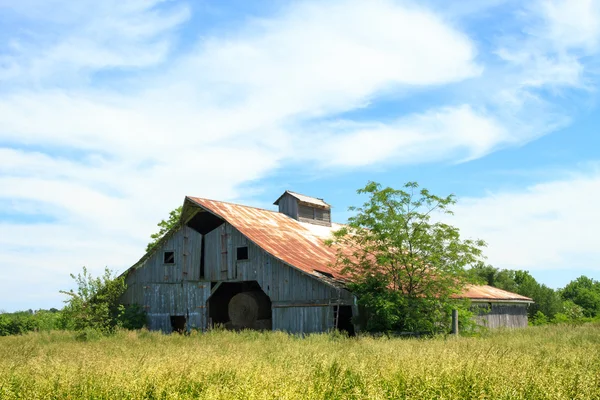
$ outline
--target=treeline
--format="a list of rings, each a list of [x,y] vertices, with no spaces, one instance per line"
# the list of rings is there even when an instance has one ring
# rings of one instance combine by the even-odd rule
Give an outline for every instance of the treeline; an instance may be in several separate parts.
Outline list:
[[[31,331],[47,331],[61,329],[65,329],[62,313],[56,309],[40,310],[35,311],[31,310],[11,313],[0,312],[0,336],[4,336],[22,334]]]
[[[12,313],[0,313],[0,336],[21,334],[32,331],[68,330],[78,332],[82,338],[110,334],[119,328],[130,329],[140,329],[145,325],[146,319],[145,313],[139,305],[125,306],[119,303],[119,299],[126,289],[126,285],[123,277],[115,277],[107,268],[102,276],[93,278],[84,266],[83,273],[76,275],[71,274],[77,285],[77,290],[62,291],[60,292],[68,296],[65,307],[60,310],[55,309],[35,311],[31,310]]]
[[[528,271],[518,270],[499,269],[488,265],[479,265],[471,268],[470,272],[475,280],[480,283],[485,284],[516,293],[533,299],[536,302],[528,307],[528,315],[531,325],[542,325],[551,323],[585,322],[600,319],[600,282],[585,276],[581,276],[567,284],[564,288],[556,290],[538,282]]]

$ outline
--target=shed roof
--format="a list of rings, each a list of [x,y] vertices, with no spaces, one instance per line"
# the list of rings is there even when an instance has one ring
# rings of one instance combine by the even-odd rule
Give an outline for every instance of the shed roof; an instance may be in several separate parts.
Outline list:
[[[330,205],[323,200],[324,199],[312,197],[301,194],[287,190],[273,203],[276,205],[278,205],[281,198],[286,194],[288,194],[302,202],[319,206],[321,207],[330,208]]]
[[[329,227],[300,222],[282,213],[275,211],[218,201],[188,196],[186,200],[225,220],[258,246],[267,252],[285,263],[317,277],[322,278],[322,273],[330,275],[337,280],[344,281],[346,277],[336,265],[336,250],[325,244],[325,240],[331,237],[331,233],[339,229],[344,225],[334,223]],[[529,298],[489,286],[469,285],[462,294],[456,297],[477,300],[525,302],[533,302]]]
[[[480,300],[483,301],[496,301],[519,302],[533,302],[532,299],[518,294],[487,285],[468,285],[460,296],[468,298],[474,301]]]

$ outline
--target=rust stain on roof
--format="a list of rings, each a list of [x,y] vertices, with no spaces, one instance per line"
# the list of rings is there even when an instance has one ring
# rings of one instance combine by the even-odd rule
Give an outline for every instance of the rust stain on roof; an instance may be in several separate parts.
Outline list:
[[[467,285],[464,291],[459,297],[468,298],[472,300],[483,300],[506,301],[533,302],[532,299],[524,296],[487,285]]]
[[[192,197],[187,197],[193,202],[215,214],[225,220],[261,248],[282,261],[312,275],[319,271],[327,273],[340,280],[345,279],[340,271],[332,266],[336,259],[336,250],[326,245],[323,238],[314,234],[301,223],[279,212],[250,207],[229,203]]]
[[[320,226],[300,222],[282,213],[275,211],[218,201],[194,197],[187,197],[189,200],[226,221],[257,245],[276,258],[311,275],[322,278],[322,273],[329,274],[337,281],[344,281],[348,278],[341,272],[341,268],[336,266],[336,249],[326,245],[325,240],[329,238],[332,233],[344,225],[334,223],[331,227]],[[514,301],[525,302],[533,302],[530,298],[489,286],[468,285],[463,292],[455,297],[460,298],[469,298],[473,300]]]

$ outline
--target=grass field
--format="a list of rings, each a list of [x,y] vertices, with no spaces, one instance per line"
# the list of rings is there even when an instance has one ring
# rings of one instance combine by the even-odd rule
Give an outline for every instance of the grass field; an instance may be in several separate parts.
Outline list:
[[[333,335],[315,335],[302,339],[281,333],[233,332],[167,336],[148,332],[122,332],[112,337],[81,342],[68,332],[37,333],[23,336],[0,337],[0,399],[175,399],[196,398],[219,399],[460,399],[476,398],[505,399],[600,399],[600,324],[588,324],[581,326],[551,326],[492,333],[480,338],[447,338],[425,339],[349,338]]]

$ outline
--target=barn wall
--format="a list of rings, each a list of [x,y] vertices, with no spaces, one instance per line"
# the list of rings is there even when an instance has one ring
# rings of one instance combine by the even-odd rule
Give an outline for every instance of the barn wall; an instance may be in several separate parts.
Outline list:
[[[477,323],[492,329],[505,327],[506,328],[520,328],[528,326],[527,307],[527,303],[473,303],[473,307],[476,312],[475,318]]]
[[[228,282],[257,281],[272,303],[273,329],[282,329],[290,332],[305,333],[329,330],[333,323],[333,304],[353,305],[354,296],[345,289],[338,289],[283,263],[270,255],[254,244],[227,222],[204,236],[204,277],[200,277],[201,240],[202,236],[187,226],[176,232],[140,265],[126,276],[128,288],[121,301],[126,304],[141,304],[148,313],[149,329],[171,332],[170,315],[185,315],[189,326],[203,328],[208,326],[206,305],[210,294],[211,282]],[[163,263],[163,251],[175,251],[175,263],[167,265]],[[248,260],[237,260],[237,247],[248,247]]]
[[[232,246],[231,235],[232,227],[228,224],[223,224],[205,235],[205,279],[208,281],[232,281],[236,280],[236,275],[234,259],[232,253],[235,249]]]
[[[279,307],[273,309],[273,329],[285,331],[292,333],[310,333],[325,332],[333,328],[334,322],[334,318],[333,307],[325,306],[319,307]]]
[[[127,289],[121,299],[122,304],[139,304],[147,311],[149,329],[171,332],[170,316],[175,315],[186,316],[189,328],[206,328],[206,312],[205,307],[206,299],[210,293],[210,284],[206,284],[200,280],[201,234],[188,227],[183,227],[175,232],[139,265],[128,272],[126,276]],[[164,264],[164,251],[174,251],[175,260],[174,264]]]
[[[155,284],[146,284],[143,289],[144,293],[144,305],[148,314],[149,320],[149,329],[167,332],[171,332],[170,316],[185,316],[188,324],[188,328],[205,329],[207,324],[206,317],[206,301],[210,294],[210,284],[203,282],[188,282],[169,284],[161,283]]]
[[[279,261],[251,242],[235,228],[227,223],[205,235],[205,272],[206,280],[217,281],[257,281],[263,290],[270,298],[273,303],[283,302],[287,304],[291,302],[304,305],[309,301],[315,303],[326,302],[340,298],[343,304],[353,304],[353,296],[346,290],[335,288]],[[248,247],[248,260],[237,260],[237,247]]]
[[[139,283],[175,283],[183,280],[196,281],[200,280],[201,235],[194,230],[188,227],[182,227],[171,235],[164,243],[145,260],[134,269],[130,270],[125,281],[128,285]],[[174,251],[175,255],[175,264],[163,264],[164,251]]]

